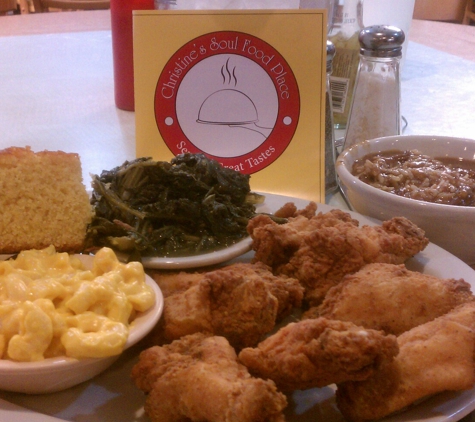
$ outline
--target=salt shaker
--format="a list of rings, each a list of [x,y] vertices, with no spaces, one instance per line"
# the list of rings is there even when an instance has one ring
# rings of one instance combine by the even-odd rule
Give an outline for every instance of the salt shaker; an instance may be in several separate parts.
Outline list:
[[[348,148],[356,143],[373,138],[400,134],[401,130],[400,99],[400,77],[399,66],[402,54],[402,47],[405,37],[404,32],[397,27],[384,25],[375,25],[363,29],[359,34],[360,50],[360,60],[354,94],[343,148]]]
[[[326,51],[326,85],[325,118],[325,194],[329,194],[336,190],[338,186],[336,177],[335,164],[336,157],[335,148],[335,136],[333,115],[332,108],[332,99],[330,87],[330,76],[332,72],[332,65],[336,50],[334,45],[331,41],[327,40]]]

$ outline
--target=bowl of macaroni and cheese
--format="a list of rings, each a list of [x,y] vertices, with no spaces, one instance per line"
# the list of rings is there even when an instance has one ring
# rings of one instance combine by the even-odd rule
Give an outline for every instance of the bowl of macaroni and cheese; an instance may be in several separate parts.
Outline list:
[[[342,189],[352,207],[359,213],[381,220],[386,220],[399,216],[406,217],[423,229],[430,241],[445,249],[469,264],[475,264],[475,249],[473,245],[473,234],[475,230],[475,140],[442,136],[405,135],[379,138],[362,142],[343,151],[337,159],[336,167]]]
[[[163,296],[158,286],[144,271],[142,264],[136,262],[124,264],[119,261],[112,249],[103,248],[94,255],[70,255],[66,253],[58,253],[51,247],[41,250],[23,251],[13,259],[0,261],[0,389],[9,391],[33,394],[50,393],[63,390],[91,379],[112,365],[122,352],[137,343],[155,327],[163,311]]]

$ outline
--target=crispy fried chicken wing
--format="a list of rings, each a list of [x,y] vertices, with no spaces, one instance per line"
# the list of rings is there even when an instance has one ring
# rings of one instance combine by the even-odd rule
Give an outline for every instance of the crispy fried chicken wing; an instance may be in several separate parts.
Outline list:
[[[382,226],[361,226],[347,213],[340,210],[332,210],[326,213],[322,213],[309,217],[309,213],[300,214],[289,218],[286,224],[277,224],[267,216],[259,215],[249,221],[248,230],[253,240],[254,257],[253,262],[262,262],[271,267],[274,274],[284,274],[299,280],[305,288],[305,299],[311,305],[315,306],[321,303],[329,289],[340,282],[345,275],[356,272],[366,264],[376,262],[400,264],[424,249],[429,242],[423,231],[404,217],[397,217],[382,223]]]
[[[316,317],[321,316],[326,318],[352,322],[357,325],[378,330],[383,330],[387,333],[398,335],[416,326],[427,322],[445,314],[460,304],[474,300],[471,290],[470,284],[463,280],[449,279],[443,279],[430,275],[408,270],[403,264],[397,265],[393,264],[375,263],[366,265],[356,273],[345,276],[342,282],[330,289],[321,305],[311,309],[304,314],[303,318]]]
[[[334,321],[323,318],[318,318],[289,324],[260,343],[257,348],[245,348],[239,354],[239,359],[249,370],[254,375],[266,379],[272,379],[282,391],[320,387],[346,380],[361,380],[366,378],[385,361],[391,360],[398,352],[396,337],[373,330],[365,329],[348,322]]]
[[[397,337],[400,352],[393,361],[384,365],[366,380],[345,382],[338,385],[336,396],[338,407],[347,420],[357,422],[379,419],[392,413],[403,409],[415,402],[439,392],[450,390],[454,391],[472,388],[475,381],[474,353],[475,349],[475,302],[468,302],[457,307],[448,313],[434,320],[418,326]]]
[[[226,337],[234,347],[239,348],[256,345],[264,334],[270,333],[278,321],[290,314],[293,308],[301,306],[303,295],[303,289],[298,280],[284,276],[274,276],[268,267],[261,263],[252,264],[246,263],[238,263],[213,271],[204,274],[200,280],[187,289],[171,295],[165,298],[163,319],[165,334],[169,340],[177,339],[183,336],[197,332],[206,332]]]
[[[282,411],[287,405],[286,397],[278,391],[272,381],[253,378],[244,366],[238,363],[235,351],[224,337],[209,337],[201,333],[197,333],[173,342],[169,345],[152,347],[142,352],[138,363],[133,367],[132,378],[136,385],[147,394],[145,411],[153,422],[181,422],[185,421],[230,422],[284,422]]]

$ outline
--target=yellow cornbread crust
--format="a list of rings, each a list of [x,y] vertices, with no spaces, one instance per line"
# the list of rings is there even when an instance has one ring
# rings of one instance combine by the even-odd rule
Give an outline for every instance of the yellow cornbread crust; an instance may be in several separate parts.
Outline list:
[[[78,154],[59,151],[48,151],[34,152],[29,148],[12,147],[0,151],[0,253],[6,254],[17,253],[26,249],[40,249],[53,245],[59,252],[79,252],[83,247],[87,226],[91,219],[92,213],[88,195],[83,184],[81,162]]]

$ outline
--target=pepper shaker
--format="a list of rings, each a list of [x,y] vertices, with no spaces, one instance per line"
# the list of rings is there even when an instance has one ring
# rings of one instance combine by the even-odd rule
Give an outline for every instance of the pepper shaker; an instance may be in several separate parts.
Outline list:
[[[400,77],[399,66],[402,55],[402,47],[405,37],[404,32],[397,27],[384,25],[375,25],[363,29],[359,34],[360,50],[360,60],[354,94],[343,148],[348,148],[356,143],[366,140],[384,136],[399,135],[401,131],[400,98]]]

